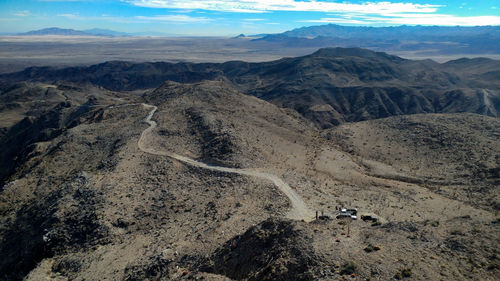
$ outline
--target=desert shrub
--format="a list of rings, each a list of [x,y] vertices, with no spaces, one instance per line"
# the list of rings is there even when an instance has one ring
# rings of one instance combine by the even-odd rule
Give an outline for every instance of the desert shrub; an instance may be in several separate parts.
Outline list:
[[[406,267],[402,269],[395,274],[394,278],[398,280],[405,278],[408,278],[412,276],[413,274],[411,269]]]
[[[499,263],[495,261],[491,262],[490,262],[487,267],[487,270],[491,270],[500,269],[500,263]]]
[[[342,267],[340,273],[342,275],[349,275],[355,273],[358,267],[358,265],[352,261],[348,261],[350,262],[346,262]]]
[[[364,251],[368,253],[375,251],[377,251],[381,249],[379,246],[374,246],[371,244],[369,244],[365,249],[364,247]]]
[[[407,278],[412,276],[413,273],[412,272],[410,268],[403,268],[401,272],[401,273],[403,277],[403,278]]]

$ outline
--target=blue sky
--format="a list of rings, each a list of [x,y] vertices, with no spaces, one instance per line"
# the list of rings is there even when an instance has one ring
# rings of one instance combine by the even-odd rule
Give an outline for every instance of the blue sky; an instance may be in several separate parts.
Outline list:
[[[218,0],[195,1],[191,0],[18,0],[0,0],[0,33],[14,33],[50,27],[55,27],[79,29],[103,28],[132,33],[140,32],[154,34],[228,36],[239,34],[277,33],[299,27],[332,23],[346,25],[390,26],[399,25],[461,25],[465,26],[482,25],[500,25],[500,0],[461,0],[426,0],[344,1],[322,0],[242,0],[236,1]]]

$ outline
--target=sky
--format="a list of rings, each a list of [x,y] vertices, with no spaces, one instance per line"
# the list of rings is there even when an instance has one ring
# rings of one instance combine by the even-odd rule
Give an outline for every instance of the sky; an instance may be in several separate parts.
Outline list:
[[[345,1],[323,0],[207,0],[203,1],[185,0],[6,0],[0,0],[0,33],[17,33],[51,27],[68,28],[82,30],[94,28],[101,28],[124,32],[147,35],[232,36],[243,33],[248,35],[266,33],[278,33],[304,26],[328,24],[373,26],[422,25],[470,26],[483,25],[500,25],[500,0],[423,0]]]

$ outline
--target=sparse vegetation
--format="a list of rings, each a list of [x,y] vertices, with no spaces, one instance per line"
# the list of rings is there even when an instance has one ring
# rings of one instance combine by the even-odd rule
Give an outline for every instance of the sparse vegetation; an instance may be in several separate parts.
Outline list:
[[[356,273],[357,269],[358,269],[358,265],[354,262],[353,261],[349,261],[342,265],[340,272],[341,275],[350,275]]]
[[[487,268],[487,270],[495,270],[500,269],[500,263],[496,261],[491,261],[493,262],[489,262]]]
[[[451,235],[462,236],[465,234],[460,230],[454,230],[450,232]]]
[[[410,268],[406,267],[398,271],[394,276],[394,278],[398,280],[411,277],[413,274],[412,270]]]
[[[380,246],[376,246],[369,244],[368,246],[364,248],[364,251],[368,253],[370,253],[374,251],[379,251],[381,249]]]
[[[203,279],[274,280],[284,279],[325,280],[340,278],[383,280],[412,278],[474,280],[494,280],[498,273],[498,189],[493,188],[497,180],[499,118],[464,113],[430,114],[403,114],[457,109],[477,111],[486,108],[484,100],[496,103],[497,90],[468,89],[469,77],[432,62],[414,62],[368,51],[352,50],[355,55],[342,59],[324,50],[311,56],[268,63],[182,64],[109,62],[91,67],[82,66],[68,70],[32,69],[11,78],[49,79],[12,85],[0,76],[0,111],[7,124],[0,129],[0,162],[10,166],[0,172],[6,180],[0,195],[0,252],[5,253],[0,260],[0,280],[94,279],[97,271],[100,279],[155,280]],[[324,210],[326,215],[334,217],[340,208],[358,208],[360,220],[313,220],[315,209]],[[407,81],[407,66],[418,72],[420,63],[424,63],[433,77]],[[280,179],[292,188],[279,191],[274,183]],[[158,126],[149,130],[144,117],[151,116]],[[152,116],[149,109],[141,103],[154,104],[158,109]],[[436,80],[444,83],[437,87],[421,84]],[[158,84],[162,86],[145,92],[141,89]],[[71,180],[85,170],[85,179]],[[488,70],[497,68],[495,61],[489,61]],[[382,116],[387,118],[357,122]],[[183,156],[172,158],[170,152]],[[256,173],[270,174],[261,178]],[[118,92],[124,89],[137,92]]]
[[[435,221],[425,220],[424,223],[425,226],[430,225],[433,227],[438,227],[439,225],[439,221]]]

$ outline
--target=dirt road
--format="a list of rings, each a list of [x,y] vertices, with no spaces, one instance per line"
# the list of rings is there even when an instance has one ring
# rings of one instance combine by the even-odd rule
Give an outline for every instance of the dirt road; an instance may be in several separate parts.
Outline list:
[[[271,181],[283,193],[287,196],[290,201],[292,206],[286,216],[288,218],[298,220],[310,221],[314,218],[314,214],[306,205],[300,196],[285,182],[277,176],[269,173],[261,172],[256,169],[240,169],[209,165],[175,153],[166,151],[160,151],[146,145],[145,138],[157,127],[157,123],[151,119],[157,110],[156,106],[145,104],[143,104],[144,107],[152,109],[144,120],[150,126],[142,132],[138,142],[139,149],[147,153],[155,155],[166,156],[196,167],[202,168],[210,170],[243,175],[255,177]]]

